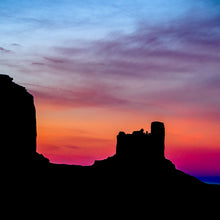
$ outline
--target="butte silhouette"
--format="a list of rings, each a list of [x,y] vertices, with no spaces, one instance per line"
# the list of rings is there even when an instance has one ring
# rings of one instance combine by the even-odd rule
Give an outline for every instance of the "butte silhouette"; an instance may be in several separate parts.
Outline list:
[[[23,87],[14,83],[10,77],[6,75],[0,75],[0,101],[1,105],[0,112],[0,135],[1,155],[4,173],[13,178],[14,183],[18,182],[22,183],[30,181],[33,188],[38,187],[43,191],[48,193],[52,188],[56,188],[56,192],[63,192],[65,189],[69,193],[74,192],[74,196],[80,198],[84,195],[88,198],[88,195],[103,198],[106,194],[110,201],[114,200],[134,203],[139,197],[148,198],[153,194],[162,197],[170,196],[179,197],[183,196],[194,199],[201,195],[219,196],[220,187],[217,185],[207,184],[202,182],[196,178],[176,169],[174,164],[169,160],[165,158],[164,153],[165,128],[163,122],[152,122],[151,127],[151,133],[146,132],[142,129],[129,134],[121,132],[117,135],[116,154],[113,156],[101,161],[95,161],[93,165],[89,166],[65,165],[49,163],[49,160],[37,152],[36,141],[37,136],[36,129],[36,116],[33,96]]]

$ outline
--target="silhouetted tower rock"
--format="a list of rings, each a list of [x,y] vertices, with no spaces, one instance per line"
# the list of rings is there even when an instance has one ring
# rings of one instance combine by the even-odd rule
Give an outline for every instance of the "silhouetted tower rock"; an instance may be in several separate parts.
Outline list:
[[[124,132],[120,132],[117,137],[116,156],[119,159],[129,163],[131,161],[136,163],[137,164],[146,163],[149,161],[163,160],[165,158],[164,155],[164,147],[165,131],[164,124],[160,122],[152,122],[151,127],[151,131],[150,135],[147,131],[145,134],[143,128],[139,131],[135,131],[131,134],[125,134]]]
[[[152,143],[157,156],[160,157],[164,158],[164,150],[165,134],[165,128],[163,123],[162,122],[154,121],[156,122],[152,122],[151,127],[151,133]]]
[[[36,121],[35,108],[33,98],[33,96],[27,92],[25,88],[14,83],[12,78],[6,75],[0,74],[0,134],[1,156],[2,158],[10,163],[17,163],[19,160],[19,163],[25,163],[33,158],[36,154]]]

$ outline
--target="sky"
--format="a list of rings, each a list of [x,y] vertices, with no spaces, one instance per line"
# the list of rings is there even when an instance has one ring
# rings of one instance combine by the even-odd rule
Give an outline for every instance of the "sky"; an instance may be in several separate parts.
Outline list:
[[[96,160],[103,159],[115,154],[116,136],[119,131],[131,132],[143,128],[150,131],[150,123],[155,120],[164,122],[166,129],[166,142],[165,151],[166,157],[174,163],[178,169],[195,176],[220,176],[220,29],[220,0],[168,0],[156,0],[152,1],[138,0],[113,0],[109,1],[93,0],[31,0],[1,0],[0,5],[0,72],[9,75],[14,78],[14,82],[26,87],[29,92],[34,95],[37,114],[38,145],[36,150],[49,158],[51,162],[58,163],[90,165]]]

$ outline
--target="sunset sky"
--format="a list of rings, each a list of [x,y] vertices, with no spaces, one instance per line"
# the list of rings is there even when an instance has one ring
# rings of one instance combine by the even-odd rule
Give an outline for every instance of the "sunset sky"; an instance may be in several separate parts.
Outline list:
[[[116,136],[119,131],[131,132],[143,128],[150,131],[150,123],[155,120],[164,122],[166,129],[166,157],[172,161],[178,169],[196,176],[220,176],[220,0],[156,0],[152,1],[138,0],[112,0],[108,1],[98,0],[1,0],[0,5],[0,73],[7,74],[14,78],[14,82],[26,87],[29,92],[34,95],[37,114],[38,143],[37,151],[50,159],[51,162],[58,163],[89,165],[95,161],[115,154]]]

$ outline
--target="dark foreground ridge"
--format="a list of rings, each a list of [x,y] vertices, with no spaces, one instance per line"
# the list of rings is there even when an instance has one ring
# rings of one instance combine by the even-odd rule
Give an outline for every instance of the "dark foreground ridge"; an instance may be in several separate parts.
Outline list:
[[[205,184],[194,177],[186,174],[176,169],[174,164],[164,156],[164,145],[165,131],[164,124],[160,122],[152,122],[151,127],[151,133],[146,132],[142,129],[131,134],[126,134],[120,131],[117,137],[116,155],[101,161],[97,161],[91,166],[61,165],[50,163],[48,159],[36,152],[36,117],[33,96],[27,92],[25,88],[14,83],[10,77],[6,75],[0,75],[0,101],[1,105],[0,112],[0,134],[1,156],[3,171],[6,175],[4,178],[11,181],[15,185],[20,184],[27,187],[31,185],[33,189],[37,188],[46,193],[52,192],[65,194],[65,192],[72,193],[75,199],[88,197],[92,198],[103,197],[125,202],[135,202],[140,196],[144,199],[154,196],[185,196],[196,199],[200,195],[219,196],[220,186]]]

